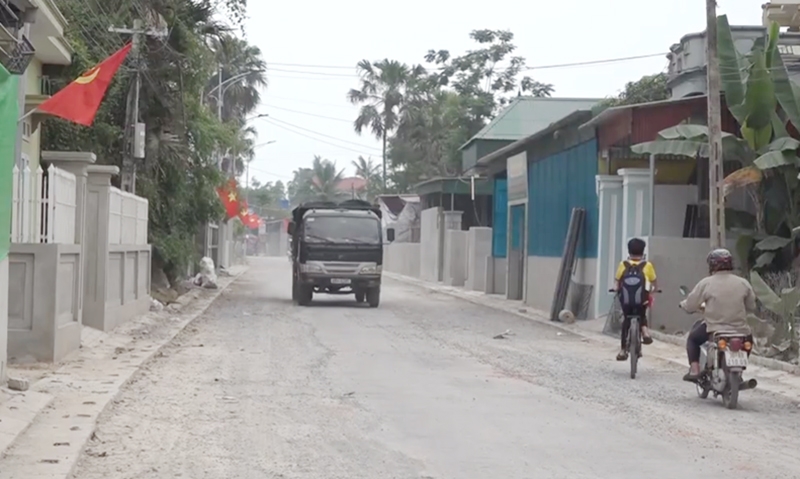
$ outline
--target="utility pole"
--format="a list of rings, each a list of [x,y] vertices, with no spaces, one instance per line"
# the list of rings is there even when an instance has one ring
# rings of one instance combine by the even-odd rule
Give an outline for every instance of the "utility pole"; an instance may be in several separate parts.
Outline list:
[[[722,192],[723,170],[722,146],[721,111],[721,81],[719,68],[716,5],[716,0],[706,0],[706,11],[707,27],[706,31],[707,51],[707,99],[709,154],[709,227],[711,248],[724,248],[726,244],[725,211],[725,199]]]
[[[109,32],[131,35],[132,41],[132,49],[135,67],[135,77],[129,93],[126,109],[125,150],[123,154],[123,160],[121,180],[122,190],[135,194],[136,184],[136,161],[144,159],[145,139],[145,125],[139,121],[139,111],[141,80],[141,76],[144,64],[141,60],[141,44],[145,36],[162,37],[166,36],[166,32],[162,31],[148,30],[143,28],[143,20],[133,20],[133,29],[109,27]]]

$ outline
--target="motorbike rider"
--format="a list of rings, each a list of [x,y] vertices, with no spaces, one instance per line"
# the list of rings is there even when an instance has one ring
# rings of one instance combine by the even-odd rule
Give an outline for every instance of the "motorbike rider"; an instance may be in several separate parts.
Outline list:
[[[707,257],[709,275],[700,281],[686,298],[680,303],[680,307],[689,313],[703,311],[704,319],[694,325],[687,338],[686,347],[690,370],[683,378],[686,381],[695,382],[701,377],[701,369],[699,363],[701,346],[708,341],[710,335],[719,331],[727,331],[748,335],[748,340],[752,342],[751,331],[746,319],[748,314],[756,310],[756,296],[749,282],[733,272],[733,257],[727,249],[719,248],[711,251]]]

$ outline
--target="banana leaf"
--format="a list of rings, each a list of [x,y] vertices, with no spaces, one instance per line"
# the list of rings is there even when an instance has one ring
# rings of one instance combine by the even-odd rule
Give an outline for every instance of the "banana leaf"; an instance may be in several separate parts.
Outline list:
[[[724,195],[726,196],[735,189],[758,183],[762,180],[763,174],[761,170],[756,167],[744,167],[733,172],[724,178],[723,183]]]
[[[772,312],[779,315],[783,313],[783,307],[781,297],[771,289],[756,271],[751,271],[750,276],[750,282],[756,296],[765,307]]]
[[[755,263],[754,267],[759,268],[769,265],[773,261],[776,256],[774,252],[765,252],[758,256]]]
[[[789,120],[796,128],[800,128],[800,88],[790,79],[780,54],[776,49],[773,55],[773,65],[770,70],[776,98]]]
[[[690,124],[679,124],[659,131],[658,138],[664,140],[675,140],[679,139],[684,140],[698,140],[705,141],[708,137],[708,127],[704,125]]]
[[[772,129],[776,138],[785,137],[790,136],[786,127],[786,120],[782,119],[778,112],[774,112],[772,118]],[[776,86],[776,97],[777,95],[777,84]]]
[[[754,165],[760,169],[765,170],[784,166],[795,165],[797,161],[797,157],[796,154],[785,151],[770,151],[758,157],[754,162]]]
[[[694,158],[698,155],[702,157],[708,157],[709,147],[707,141],[677,140],[656,140],[642,143],[631,146],[632,153],[641,154],[683,156]]]
[[[791,319],[800,304],[800,288],[796,287],[789,288],[781,290],[781,304],[783,311],[784,319]]]
[[[774,59],[777,52],[777,46],[780,36],[780,28],[777,22],[772,21],[768,29],[767,39],[768,39],[765,51],[766,57],[765,55],[766,65],[769,72],[774,65]]]
[[[726,15],[722,15],[717,18],[718,54],[722,88],[725,95],[726,103],[739,124],[744,124],[746,119],[744,110],[736,107],[745,103],[745,88],[742,74],[744,67],[742,60],[736,49],[732,36],[730,26]]]
[[[789,136],[783,136],[777,138],[768,145],[759,151],[761,153],[765,153],[769,151],[796,151],[800,146],[800,141],[797,140]]]
[[[766,127],[771,128],[771,119],[777,105],[774,85],[766,64],[765,52],[761,49],[754,47],[749,56],[751,63],[746,84],[745,101],[745,106],[747,110],[747,115],[745,123],[746,127],[759,132],[757,138],[764,138],[760,131]],[[755,146],[751,145],[755,150],[763,146],[756,144]],[[768,138],[763,144],[769,143]]]
[[[773,251],[778,250],[783,248],[793,241],[792,238],[787,238],[776,236],[768,236],[755,244],[755,248],[761,251]]]

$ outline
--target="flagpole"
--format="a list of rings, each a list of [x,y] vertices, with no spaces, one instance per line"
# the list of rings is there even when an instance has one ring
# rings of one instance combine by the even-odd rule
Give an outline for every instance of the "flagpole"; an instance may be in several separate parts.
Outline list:
[[[19,118],[17,122],[19,122],[18,123],[23,121],[38,111],[38,110],[39,109],[35,108],[33,109]]]

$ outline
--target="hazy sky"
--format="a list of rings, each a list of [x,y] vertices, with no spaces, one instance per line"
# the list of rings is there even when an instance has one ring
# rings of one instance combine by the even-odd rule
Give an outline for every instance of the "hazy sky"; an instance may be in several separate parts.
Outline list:
[[[338,166],[352,173],[351,161],[360,155],[380,161],[380,143],[368,135],[358,136],[351,127],[358,110],[345,99],[349,89],[358,85],[354,66],[360,59],[379,60],[387,57],[411,64],[422,63],[428,49],[449,49],[454,56],[474,47],[467,34],[474,29],[509,29],[515,34],[516,54],[526,58],[529,67],[544,66],[664,53],[685,34],[705,30],[705,3],[701,0],[675,0],[652,3],[640,0],[573,0],[565,2],[495,0],[487,3],[409,0],[384,5],[350,0],[307,0],[295,3],[249,0],[248,41],[260,47],[269,66],[269,86],[263,93],[259,113],[270,114],[270,119],[254,121],[259,133],[259,145],[275,139],[275,143],[259,147],[249,174],[261,181],[290,180],[296,168],[309,166],[315,154],[336,161]],[[619,92],[626,82],[667,69],[665,55],[651,58],[583,66],[535,69],[526,73],[537,80],[555,85],[554,97],[605,97]],[[732,25],[760,25],[762,0],[718,0],[719,14],[727,14]]]

